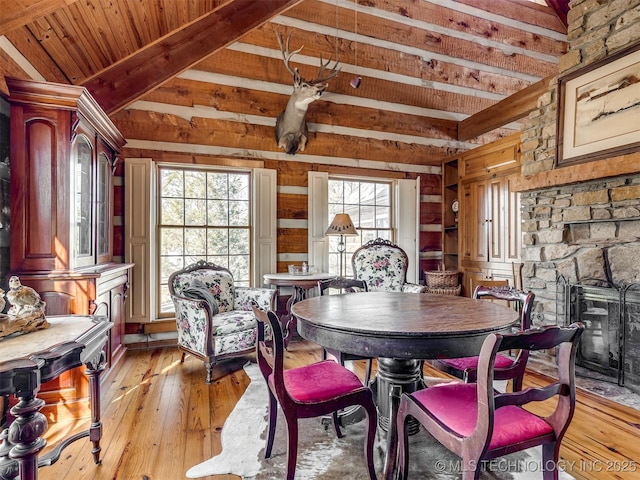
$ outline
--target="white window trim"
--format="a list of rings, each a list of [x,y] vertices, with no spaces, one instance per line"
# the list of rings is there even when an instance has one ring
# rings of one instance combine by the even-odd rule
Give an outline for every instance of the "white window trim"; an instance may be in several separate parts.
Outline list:
[[[156,257],[157,242],[155,237],[156,227],[156,177],[158,164],[150,158],[126,158],[125,163],[125,262],[134,263],[130,281],[129,300],[126,304],[126,322],[148,323],[157,320],[167,320],[158,318],[157,305],[157,287],[158,275]],[[263,287],[263,274],[274,272],[276,268],[277,214],[276,205],[277,199],[276,170],[255,168],[251,169],[252,189],[252,286]],[[160,163],[165,165],[185,166],[181,164]]]
[[[418,283],[419,275],[419,249],[418,245],[419,233],[419,178],[414,179],[393,179],[392,188],[395,196],[394,209],[392,213],[392,223],[397,244],[407,253],[409,260],[409,269],[407,273],[407,281],[411,283]],[[329,245],[328,238],[324,234],[329,224],[328,205],[328,183],[329,175],[325,172],[308,172],[308,264],[322,267],[321,271],[326,272],[329,267]],[[353,176],[339,176],[348,179],[380,181],[380,178],[373,178]]]

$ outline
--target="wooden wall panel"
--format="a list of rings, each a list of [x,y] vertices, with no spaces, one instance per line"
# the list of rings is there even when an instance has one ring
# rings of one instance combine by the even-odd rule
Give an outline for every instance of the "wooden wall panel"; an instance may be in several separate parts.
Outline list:
[[[331,93],[338,93],[334,89],[334,80],[323,98],[329,100],[316,102],[311,105],[307,114],[307,122],[338,126],[343,126],[359,129],[399,133],[405,135],[414,135],[445,140],[457,140],[457,121],[438,118],[344,104],[334,103],[330,100]],[[233,112],[239,114],[266,116],[275,124],[274,119],[285,107],[290,96],[247,88],[229,86],[176,78],[145,96],[144,101],[185,107],[200,106],[212,107],[221,112]]]
[[[181,163],[199,165],[213,165],[225,167],[242,168],[270,168],[265,166],[265,161],[258,159],[232,158],[213,155],[194,155],[186,153],[170,152],[162,151],[155,149],[144,149],[124,147],[121,152],[120,158],[153,158],[155,161],[173,163]]]
[[[521,20],[525,18],[533,24],[562,33],[566,33],[566,26],[562,24],[553,10],[533,2],[528,2],[520,0],[500,1],[488,2],[485,0],[456,0],[460,3],[479,8],[492,13],[516,20]]]
[[[393,38],[407,46],[424,48],[426,43],[431,51],[452,55],[470,60],[482,59],[483,63],[494,66],[536,75],[543,77],[549,74],[549,63],[519,54],[507,56],[496,48],[485,47],[480,44],[462,39],[425,30],[415,29],[400,30],[397,23],[392,19],[369,15],[362,11],[358,15],[358,30],[374,37]],[[286,16],[303,19],[335,28],[336,20],[335,5],[317,1],[304,2],[288,11]],[[541,46],[542,42],[531,35],[517,34],[514,30],[493,22],[488,33],[483,31],[481,35],[501,38],[506,42],[510,34],[516,36],[511,41],[530,48],[534,46],[553,55],[557,47],[551,41]],[[448,27],[457,28],[461,31],[467,31],[478,23],[477,19],[474,21],[467,16],[467,25],[455,25],[452,13],[439,5],[436,12],[427,17],[430,23],[434,23],[433,14],[440,17],[442,23],[449,21]],[[345,10],[344,17],[338,18],[338,23],[344,24],[355,19],[352,11]],[[406,2],[396,1],[398,7],[403,9],[403,16],[407,16]],[[505,32],[499,35],[495,32],[504,28]],[[421,2],[420,9],[424,7]]]
[[[277,219],[289,219],[304,220],[308,219],[308,195],[288,194],[278,193],[277,212]]]
[[[440,232],[421,231],[419,234],[420,244],[420,252],[429,251],[436,251],[440,250],[441,238]]]
[[[429,225],[431,224],[438,225],[441,223],[441,208],[440,203],[430,203],[422,202],[420,212],[420,225]]]
[[[141,150],[125,147],[122,153],[122,157],[147,157],[162,161],[211,165],[222,165],[250,167],[259,165],[265,168],[274,168],[278,170],[278,188],[307,188],[307,174],[310,170],[327,171],[333,174],[354,175],[369,177],[400,178],[411,178],[420,177],[421,195],[435,195],[439,193],[440,174],[419,174],[386,170],[377,170],[308,163],[295,161],[258,161],[247,159],[232,159],[214,156],[179,154],[145,149]],[[420,252],[432,252],[440,250],[440,234],[437,228],[440,223],[440,210],[439,203],[421,202],[420,209],[420,227],[427,227],[430,231],[419,231]],[[308,196],[303,193],[295,193],[279,192],[277,200],[277,220],[305,221],[308,217]],[[306,255],[308,247],[307,229],[300,227],[285,227],[279,226],[277,232],[277,255]],[[420,270],[437,268],[439,259],[420,259]],[[290,263],[302,263],[294,260],[277,260],[277,271],[285,272]]]
[[[6,77],[19,78],[27,78],[26,72],[10,57],[6,53],[4,50],[0,49],[0,93],[6,96],[10,94],[5,79]]]
[[[452,9],[447,7],[446,3],[441,5],[429,2],[410,3],[405,0],[376,0],[369,2],[369,6],[374,6],[383,10],[412,19],[447,28],[463,33],[471,33],[497,41],[509,46],[518,45],[528,50],[555,55],[561,55],[565,53],[566,49],[564,45],[547,37],[543,37],[508,25],[501,25],[497,28],[496,23],[488,20],[479,19],[475,16]],[[520,20],[524,17],[521,10],[530,10],[520,1],[521,13],[513,19]],[[306,3],[295,8],[295,12],[310,4]],[[503,10],[497,13],[503,14]]]
[[[277,250],[278,254],[285,253],[299,253],[306,254],[308,250],[308,236],[307,229],[299,228],[290,228],[284,229],[278,228],[277,235]]]
[[[311,164],[292,161],[286,162],[271,162],[275,165],[267,166],[265,168],[276,168],[278,171],[278,185],[307,187],[308,183],[307,174],[312,168]]]
[[[417,55],[363,43],[357,44],[358,56],[357,62],[355,56],[355,42],[337,38],[339,62],[343,65],[358,65],[359,67],[419,78],[423,82],[452,82],[459,86],[507,95],[526,87],[530,82],[520,78],[508,76],[498,72],[467,68],[455,63],[427,58],[423,58]],[[254,55],[233,49],[217,52],[193,67],[201,70],[283,83],[287,83],[291,77],[284,66],[281,57],[256,59]],[[335,36],[329,42],[325,35],[296,29],[290,45],[306,45],[301,55],[307,54],[322,55],[324,59],[335,58]],[[266,25],[251,32],[242,38],[243,43],[272,49],[277,52],[279,48],[275,33],[276,26]],[[294,57],[290,63],[299,67],[302,75],[312,76],[316,73],[319,65],[318,61],[310,65],[301,63]],[[246,66],[249,62],[260,66],[248,72]],[[284,34],[287,29],[280,26],[280,31]]]
[[[516,0],[437,2],[407,2],[403,0],[331,1],[305,0],[242,36],[230,39],[235,42],[195,62],[195,66],[157,86],[160,65],[177,65],[162,48],[174,44],[177,51],[207,51],[204,45],[187,46],[192,39],[183,30],[230,0],[132,2],[125,0],[85,0],[40,17],[28,17],[30,22],[7,33],[7,37],[48,81],[95,85],[106,79],[125,83],[140,72],[118,72],[127,56],[148,57],[151,50],[166,53],[156,62],[143,62],[150,73],[128,87],[135,94],[144,80],[151,91],[135,97],[135,103],[111,118],[129,142],[120,157],[149,157],[166,162],[252,168],[263,167],[277,170],[278,198],[278,270],[286,271],[286,254],[300,260],[307,250],[307,172],[402,179],[420,177],[420,266],[437,265],[440,236],[440,163],[443,158],[501,138],[519,129],[518,120],[500,112],[512,124],[491,124],[495,129],[461,142],[458,132],[460,123],[488,124],[473,115],[557,72],[557,62],[567,48],[557,18],[549,8]],[[310,132],[306,152],[287,156],[276,146],[274,131],[276,116],[284,109],[292,90],[292,79],[283,62],[275,34],[277,28],[284,35],[292,31],[291,48],[305,47],[291,62],[307,80],[316,76],[320,59],[338,55],[342,70],[319,100],[310,104],[306,118]],[[24,72],[0,47],[0,74],[27,77],[33,73]],[[364,78],[358,90],[349,85],[355,74]],[[124,223],[122,208],[116,205],[115,217]],[[492,12],[485,19],[481,10]],[[116,224],[115,240],[120,235]]]
[[[441,195],[441,176],[433,174],[432,175],[426,174],[419,175],[420,179],[420,195]]]
[[[172,142],[182,144],[212,145],[224,147],[280,152],[274,138],[274,127],[205,118],[193,118],[189,121],[174,115],[165,115],[139,110],[124,110],[113,116],[114,123],[125,137],[158,142]],[[322,155],[330,157],[362,158],[376,162],[387,162],[426,165],[437,165],[448,151],[446,147],[435,147],[427,145],[411,144],[370,138],[366,139],[351,136],[309,132],[309,142],[304,153],[312,155]]]

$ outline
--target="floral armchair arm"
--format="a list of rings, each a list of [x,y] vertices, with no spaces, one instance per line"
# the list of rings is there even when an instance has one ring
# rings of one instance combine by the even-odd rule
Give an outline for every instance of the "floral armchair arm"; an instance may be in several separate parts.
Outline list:
[[[406,283],[402,285],[402,291],[408,293],[426,293],[428,292],[428,288],[427,286],[410,283]]]
[[[265,288],[236,287],[236,294],[234,302],[234,309],[237,310],[252,311],[252,305],[263,310],[276,310],[276,302],[277,290],[273,289]]]
[[[207,302],[203,300],[192,299],[176,295],[171,296],[175,305],[176,325],[178,336],[178,344],[202,355],[206,355],[206,351],[211,351],[211,345],[207,345],[208,342],[212,342],[211,325],[211,321],[209,315]]]

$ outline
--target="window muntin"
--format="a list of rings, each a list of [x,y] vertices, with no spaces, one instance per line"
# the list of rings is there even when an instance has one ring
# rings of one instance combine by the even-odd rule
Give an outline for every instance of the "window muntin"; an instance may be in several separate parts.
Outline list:
[[[158,166],[158,222],[157,226],[158,250],[157,258],[159,273],[158,317],[167,317],[173,313],[174,307],[169,295],[167,282],[171,273],[199,260],[205,260],[229,268],[233,274],[236,285],[249,286],[250,278],[250,239],[251,235],[250,182],[250,173],[209,169],[194,169],[169,166]]]
[[[358,236],[345,236],[346,252],[343,258],[343,272],[346,277],[352,276],[351,258],[354,251],[363,244],[378,237],[393,241],[392,200],[392,182],[385,180],[375,181],[338,178],[328,178],[328,201],[329,223],[337,213],[347,213],[351,218],[358,232]],[[329,236],[329,272],[339,274],[340,254],[338,250],[339,236]]]
[[[77,140],[77,149],[75,169],[75,249],[74,254],[77,259],[81,258],[90,259],[89,262],[94,262],[91,258],[93,251],[92,245],[93,241],[92,229],[93,221],[92,198],[92,173],[93,157],[92,146],[89,140],[85,137],[80,135]],[[81,265],[88,264],[86,259]]]

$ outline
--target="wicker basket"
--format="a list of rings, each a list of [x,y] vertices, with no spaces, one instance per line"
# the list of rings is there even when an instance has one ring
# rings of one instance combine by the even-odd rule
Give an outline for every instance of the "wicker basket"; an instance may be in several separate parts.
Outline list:
[[[437,288],[427,287],[428,293],[441,295],[454,296],[460,296],[461,290],[462,285],[458,285],[455,287],[449,287]]]
[[[458,271],[436,270],[438,271],[424,271],[427,286],[431,288],[447,288],[456,287],[458,284]]]

